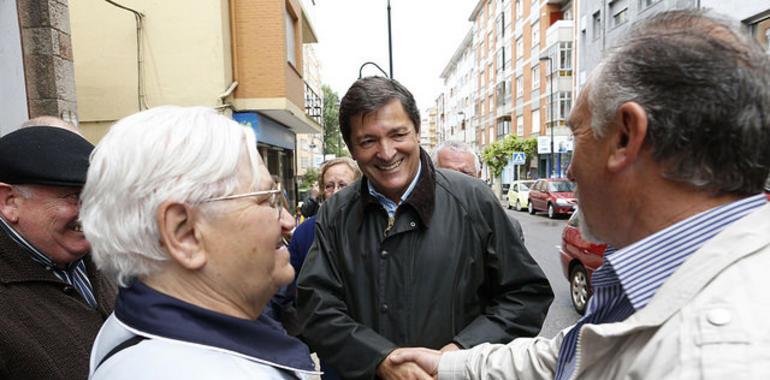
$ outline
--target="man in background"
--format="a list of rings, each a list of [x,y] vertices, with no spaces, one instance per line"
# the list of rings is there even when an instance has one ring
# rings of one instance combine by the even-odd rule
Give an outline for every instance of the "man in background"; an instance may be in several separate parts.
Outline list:
[[[450,140],[447,140],[438,145],[435,149],[432,156],[433,162],[436,167],[454,170],[476,178],[480,178],[481,172],[480,161],[478,156],[471,146],[463,142]],[[510,221],[520,237],[523,244],[524,242],[524,234],[520,222],[510,214],[508,214]]]

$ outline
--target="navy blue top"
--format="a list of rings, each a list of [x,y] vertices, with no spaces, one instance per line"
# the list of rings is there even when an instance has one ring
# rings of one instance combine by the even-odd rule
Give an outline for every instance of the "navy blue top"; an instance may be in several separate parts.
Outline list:
[[[159,292],[136,280],[131,286],[119,290],[114,312],[117,319],[129,327],[152,336],[157,336],[224,349],[294,369],[309,371],[315,371],[308,347],[298,339],[288,335],[279,323],[263,315],[256,320],[240,319],[196,306]]]
[[[309,250],[314,240],[315,216],[307,218],[304,222],[297,226],[292,235],[292,238],[288,247],[290,254],[290,262],[295,270],[296,275],[298,275]]]

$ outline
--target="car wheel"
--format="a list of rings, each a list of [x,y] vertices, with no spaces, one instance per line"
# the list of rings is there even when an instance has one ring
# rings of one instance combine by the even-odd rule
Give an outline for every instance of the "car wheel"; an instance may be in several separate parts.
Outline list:
[[[528,210],[529,214],[533,215],[535,214],[535,210],[532,204],[531,199],[528,203]]]
[[[557,215],[555,211],[555,209],[551,203],[549,203],[547,209],[547,214],[550,219],[555,219]]]
[[[520,212],[521,210],[522,212],[522,208],[519,200],[517,199],[515,203],[515,210]]]
[[[571,300],[575,309],[579,314],[583,315],[586,309],[590,295],[589,294],[588,276],[583,266],[579,264],[574,266],[570,273],[570,284]]]

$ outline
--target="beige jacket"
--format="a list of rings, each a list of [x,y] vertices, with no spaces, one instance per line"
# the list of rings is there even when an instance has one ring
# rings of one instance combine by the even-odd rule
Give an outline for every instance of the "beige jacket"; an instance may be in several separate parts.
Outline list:
[[[661,287],[647,306],[623,322],[582,326],[578,340],[577,363],[572,379],[770,379],[770,205],[765,205],[727,228],[690,257]],[[472,349],[443,354],[439,367],[439,379],[552,379],[555,373],[559,347],[568,327],[552,339],[536,338],[517,339],[507,345],[483,344]]]

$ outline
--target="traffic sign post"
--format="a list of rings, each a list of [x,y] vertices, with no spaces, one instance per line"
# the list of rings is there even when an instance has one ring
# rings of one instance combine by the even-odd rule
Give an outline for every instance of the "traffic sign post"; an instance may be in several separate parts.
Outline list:
[[[525,162],[526,158],[526,154],[523,152],[514,152],[512,155],[512,160],[514,165],[523,165]]]
[[[524,165],[526,158],[526,154],[523,152],[513,152],[512,155],[512,162],[514,166],[514,177],[518,180],[520,175],[519,174],[519,167],[520,165]]]

